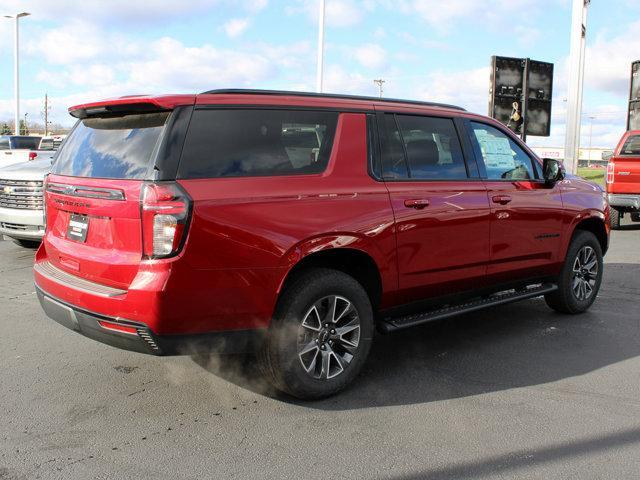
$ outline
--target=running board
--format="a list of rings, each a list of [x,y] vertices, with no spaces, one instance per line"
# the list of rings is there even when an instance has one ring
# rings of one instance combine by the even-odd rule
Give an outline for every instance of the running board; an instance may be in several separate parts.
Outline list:
[[[425,312],[405,316],[395,317],[388,317],[379,323],[380,330],[384,333],[389,333],[393,331],[411,327],[425,323],[479,310],[490,307],[527,299],[541,296],[554,291],[558,288],[556,284],[547,283],[528,287],[523,289],[513,290],[492,295],[487,298],[472,301],[457,305],[452,305],[442,308]]]

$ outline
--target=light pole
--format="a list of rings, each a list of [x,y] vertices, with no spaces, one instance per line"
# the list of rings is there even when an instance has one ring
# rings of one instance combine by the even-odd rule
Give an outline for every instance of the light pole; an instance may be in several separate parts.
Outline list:
[[[591,0],[573,0],[571,36],[570,41],[569,76],[565,146],[565,165],[570,173],[577,173],[580,138],[580,126],[583,92],[585,45],[586,45],[587,12]]]
[[[14,90],[15,102],[14,123],[15,121],[14,131],[15,135],[19,135],[19,122],[20,118],[19,109],[19,18],[31,15],[26,12],[22,12],[15,15],[5,15],[5,18],[11,18],[15,20],[14,53]]]
[[[322,93],[323,89],[323,72],[324,40],[324,31],[325,9],[325,0],[319,0],[319,22],[318,41],[317,64],[316,92]]]
[[[587,166],[590,166],[591,157],[592,141],[593,121],[596,117],[594,116],[589,116],[590,122],[589,142],[589,152],[588,157]]]

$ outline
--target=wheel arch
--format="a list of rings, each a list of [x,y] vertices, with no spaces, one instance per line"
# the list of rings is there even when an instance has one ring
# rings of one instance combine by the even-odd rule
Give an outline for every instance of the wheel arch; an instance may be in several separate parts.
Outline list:
[[[606,220],[604,215],[599,212],[599,215],[591,215],[581,219],[576,222],[573,229],[572,234],[570,238],[573,238],[577,231],[588,231],[594,234],[598,240],[599,244],[600,244],[603,255],[607,252],[609,245],[609,231],[606,224]]]
[[[326,249],[310,253],[304,256],[291,267],[283,279],[278,290],[278,296],[302,273],[313,268],[327,268],[340,271],[351,276],[359,282],[368,294],[374,313],[378,308],[382,299],[383,285],[382,276],[378,265],[370,254],[360,249],[344,247]]]

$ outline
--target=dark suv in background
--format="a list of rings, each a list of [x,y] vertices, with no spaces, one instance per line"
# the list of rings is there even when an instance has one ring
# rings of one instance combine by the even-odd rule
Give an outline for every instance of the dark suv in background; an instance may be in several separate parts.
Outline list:
[[[56,321],[91,338],[126,349],[155,354],[187,353],[203,349],[221,352],[258,351],[262,369],[277,388],[301,398],[318,398],[338,392],[360,372],[369,351],[375,328],[384,333],[499,304],[543,295],[551,308],[564,313],[582,313],[594,302],[600,285],[609,232],[606,196],[600,187],[565,173],[555,160],[540,161],[531,150],[500,123],[453,106],[401,100],[285,92],[227,90],[191,95],[122,98],[72,107],[69,112],[79,120],[60,151],[46,184],[47,230],[34,267],[38,298],[47,314]]]

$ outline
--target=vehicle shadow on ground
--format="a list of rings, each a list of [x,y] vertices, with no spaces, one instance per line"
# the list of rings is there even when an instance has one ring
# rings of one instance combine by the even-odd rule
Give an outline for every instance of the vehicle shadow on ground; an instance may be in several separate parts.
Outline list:
[[[386,335],[377,336],[362,374],[347,390],[332,398],[314,402],[303,402],[277,394],[265,386],[253,360],[243,356],[222,357],[213,362],[197,357],[193,357],[198,364],[212,373],[243,388],[306,407],[329,410],[340,410],[432,402],[521,387],[544,384],[579,375],[640,355],[640,320],[632,307],[640,298],[640,264],[608,264],[601,292],[592,309],[581,315],[572,316],[555,313],[548,308],[542,298],[495,308]]]

